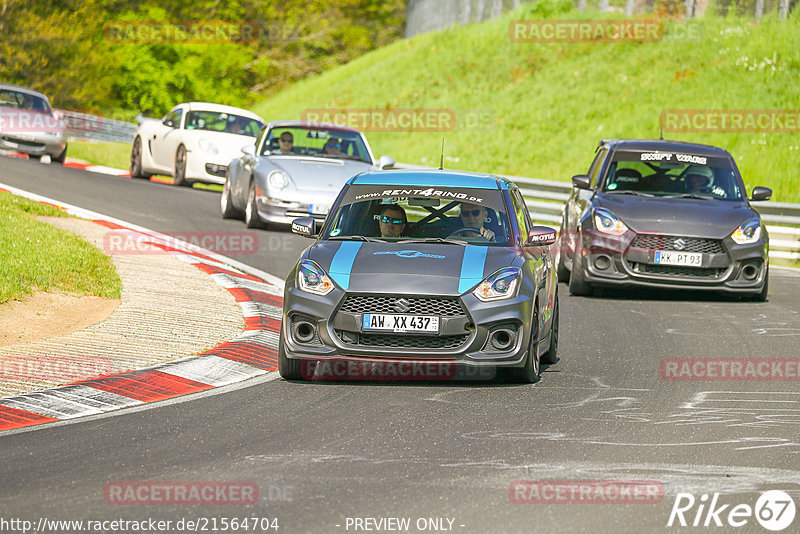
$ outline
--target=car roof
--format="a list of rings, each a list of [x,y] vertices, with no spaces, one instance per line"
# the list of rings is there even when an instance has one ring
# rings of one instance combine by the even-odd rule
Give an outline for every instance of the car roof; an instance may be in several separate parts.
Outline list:
[[[511,182],[505,178],[487,174],[459,171],[429,169],[419,170],[396,169],[392,170],[374,171],[362,173],[350,179],[348,183],[354,185],[385,185],[431,187],[459,187],[473,189],[511,189],[516,187]]]
[[[257,120],[263,124],[267,122],[265,120],[256,114],[244,109],[226,105],[204,102],[190,102],[178,105],[185,107],[189,111],[206,111],[239,115],[256,120]]]
[[[49,102],[47,96],[39,92],[26,87],[21,86],[13,84],[5,83],[0,83],[0,89],[7,89],[29,94],[35,96],[41,97]]]
[[[278,121],[272,121],[268,124],[268,128],[287,128],[291,127],[308,128],[329,128],[358,133],[362,133],[358,129],[333,123],[316,122],[312,121],[290,120],[280,120]]]
[[[673,152],[690,152],[697,155],[724,157],[731,156],[728,152],[721,148],[709,145],[672,140],[654,139],[602,139],[597,147],[607,146],[611,149],[625,151],[650,151]]]

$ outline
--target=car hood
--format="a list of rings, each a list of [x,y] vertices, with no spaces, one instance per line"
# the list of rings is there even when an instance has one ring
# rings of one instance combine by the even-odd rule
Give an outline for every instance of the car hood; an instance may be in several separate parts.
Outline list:
[[[220,132],[214,132],[195,130],[197,131],[186,130],[186,135],[190,136],[195,138],[195,150],[203,153],[198,141],[205,139],[212,143],[217,148],[219,153],[223,160],[229,161],[242,155],[241,149],[246,146],[250,145],[254,145],[255,139],[249,136]]]
[[[347,180],[359,173],[375,169],[372,165],[362,161],[330,159],[309,157],[287,157],[276,156],[262,158],[263,164],[259,164],[259,172],[267,174],[276,169],[280,170],[289,176],[292,188],[298,191],[317,191],[330,189],[337,193],[341,190]]]
[[[616,215],[631,229],[638,233],[653,233],[722,239],[728,236],[742,223],[759,215],[744,201],[732,201],[680,198],[645,197],[614,194],[598,194],[593,206],[607,209]]]
[[[324,269],[338,286],[348,291],[359,292],[405,294],[458,295],[469,291],[486,277],[501,268],[522,263],[515,250],[507,247],[418,243],[377,243],[350,241],[321,241],[309,249],[305,257],[315,262]]]

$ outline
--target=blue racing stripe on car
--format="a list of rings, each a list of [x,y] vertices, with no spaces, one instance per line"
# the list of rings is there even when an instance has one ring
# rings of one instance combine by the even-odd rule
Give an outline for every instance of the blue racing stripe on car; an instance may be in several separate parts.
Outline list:
[[[458,292],[462,293],[470,289],[482,281],[484,277],[483,275],[488,248],[484,246],[466,246],[464,252],[461,269]]]
[[[331,260],[330,268],[328,273],[335,283],[345,290],[349,289],[349,284],[350,276],[354,262],[356,256],[361,247],[362,243],[358,242],[344,241],[341,245]]]

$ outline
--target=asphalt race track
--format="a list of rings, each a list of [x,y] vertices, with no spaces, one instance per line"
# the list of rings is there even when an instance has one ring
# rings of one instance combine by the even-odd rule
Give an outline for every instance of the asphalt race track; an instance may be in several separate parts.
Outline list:
[[[725,523],[734,505],[754,506],[763,490],[784,490],[800,505],[800,390],[795,367],[794,380],[676,381],[662,378],[661,361],[668,358],[797,358],[800,338],[800,272],[772,268],[769,303],[753,303],[698,293],[637,292],[605,294],[594,298],[571,297],[562,283],[560,362],[544,369],[539,384],[469,383],[289,383],[280,379],[264,380],[106,416],[0,436],[0,516],[31,521],[47,520],[202,520],[211,532],[212,518],[278,518],[279,532],[353,532],[393,525],[380,518],[410,518],[410,531],[503,532],[658,532],[663,531],[768,532],[751,516],[743,527],[666,527],[678,493],[689,493],[707,505],[718,492],[718,503],[729,505],[718,517]],[[4,157],[0,159],[0,182],[163,232],[245,231],[242,222],[221,220],[218,193],[101,175]],[[181,482],[252,482],[260,488],[257,505],[109,505],[104,491],[110,483],[142,481]],[[550,503],[511,503],[509,485],[517,481],[652,481],[664,489],[660,502]],[[285,232],[260,231],[258,252],[233,257],[282,278],[309,241]],[[689,526],[696,519],[699,503],[684,514]],[[798,517],[787,531],[797,531]]]

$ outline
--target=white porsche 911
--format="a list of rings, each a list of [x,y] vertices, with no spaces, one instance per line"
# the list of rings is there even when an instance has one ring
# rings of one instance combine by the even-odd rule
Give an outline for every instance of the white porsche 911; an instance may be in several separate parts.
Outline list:
[[[136,132],[132,147],[130,163],[130,175],[135,178],[149,178],[152,174],[172,175],[174,185],[189,186],[194,182],[224,184],[227,168],[231,161],[240,155],[242,147],[253,144],[265,124],[261,117],[244,109],[210,103],[193,102],[176,105],[163,119],[142,118]]]

